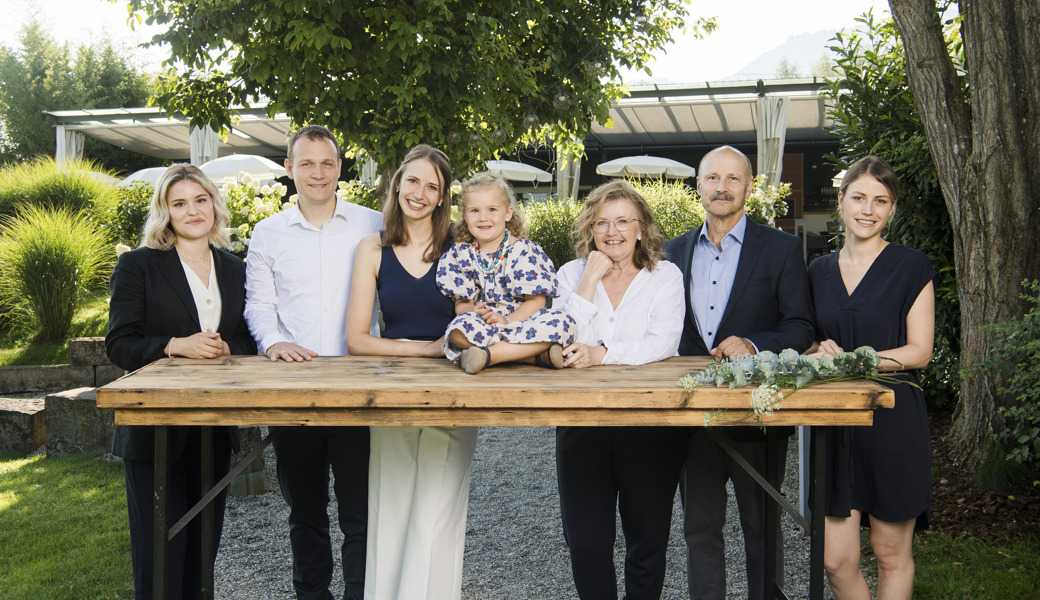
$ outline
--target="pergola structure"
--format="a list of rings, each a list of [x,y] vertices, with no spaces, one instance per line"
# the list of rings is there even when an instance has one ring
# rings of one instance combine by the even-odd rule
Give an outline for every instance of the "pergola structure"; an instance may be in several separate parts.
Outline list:
[[[615,102],[610,111],[612,127],[594,123],[585,141],[587,147],[615,152],[643,153],[646,149],[729,144],[758,144],[760,161],[765,140],[774,140],[782,157],[783,141],[827,140],[826,130],[832,125],[824,98],[820,94],[823,80],[807,79],[726,83],[691,86],[633,86],[630,96]],[[55,111],[46,113],[55,121],[59,163],[82,152],[82,138],[87,135],[135,152],[167,160],[191,159],[194,164],[229,154],[253,154],[270,157],[283,157],[291,120],[282,113],[270,119],[264,109],[241,109],[226,142],[220,142],[210,130],[191,130],[187,116],[168,114],[157,108],[127,108],[102,110]],[[573,161],[561,160],[556,173],[572,179],[559,189],[571,190],[579,168]],[[760,164],[758,172],[775,171]]]

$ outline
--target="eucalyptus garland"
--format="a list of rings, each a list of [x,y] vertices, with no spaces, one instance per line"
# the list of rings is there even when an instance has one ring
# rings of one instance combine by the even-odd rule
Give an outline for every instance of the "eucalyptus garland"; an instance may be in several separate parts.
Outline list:
[[[731,389],[758,384],[751,393],[752,399],[747,415],[735,421],[742,421],[754,417],[761,427],[761,415],[771,415],[784,398],[803,388],[823,383],[860,379],[864,379],[882,383],[907,383],[890,374],[880,374],[877,368],[881,359],[873,348],[865,345],[852,352],[838,353],[831,357],[802,355],[792,349],[785,349],[778,355],[767,350],[753,355],[748,354],[712,362],[705,370],[694,375],[686,374],[676,384],[690,395],[701,385],[710,384],[719,387],[726,385]],[[729,420],[723,409],[705,414],[704,425],[708,426],[715,422]]]

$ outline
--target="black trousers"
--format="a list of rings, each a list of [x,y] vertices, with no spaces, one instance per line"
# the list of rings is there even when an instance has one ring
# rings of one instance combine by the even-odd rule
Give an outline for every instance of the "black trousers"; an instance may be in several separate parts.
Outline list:
[[[132,568],[136,600],[147,600],[153,597],[153,553],[154,463],[149,461],[124,460],[124,471],[127,498]],[[167,597],[172,600],[194,600],[200,597],[202,590],[201,514],[194,518],[167,546]],[[183,454],[169,464],[168,501],[168,523],[175,524],[205,494],[201,487],[201,431],[199,427],[190,427]],[[214,482],[228,473],[230,467],[231,447],[226,435],[214,435],[214,455],[208,458],[213,462]],[[225,513],[226,492],[222,492],[214,499],[214,549],[219,542]]]
[[[723,534],[728,496],[726,484],[729,479],[733,482],[744,538],[749,600],[764,600],[765,564],[765,510],[769,495],[702,429],[693,429],[680,485],[685,510],[684,533],[687,545],[687,571],[690,600],[720,600],[726,597],[726,565]],[[788,440],[784,436],[776,448],[768,448],[766,441],[729,441],[740,454],[764,476],[769,461],[774,461],[783,480]],[[777,581],[782,584],[784,568],[782,531],[777,527]],[[721,436],[726,432],[716,431]]]
[[[668,539],[675,493],[685,453],[688,431],[682,428],[645,427],[558,427],[557,432],[557,466],[564,536],[569,547],[576,589],[581,600],[617,599],[617,585],[613,554],[615,538],[616,511],[619,511],[626,543],[625,570],[625,597],[629,600],[655,600],[660,597],[664,580]]]
[[[282,495],[289,507],[290,542],[293,554],[293,585],[299,600],[328,600],[334,597],[329,589],[334,567],[328,514],[330,470],[333,476],[340,528],[345,538],[341,550],[345,600],[359,600],[363,599],[367,536],[369,444],[369,427],[273,427],[278,479]]]

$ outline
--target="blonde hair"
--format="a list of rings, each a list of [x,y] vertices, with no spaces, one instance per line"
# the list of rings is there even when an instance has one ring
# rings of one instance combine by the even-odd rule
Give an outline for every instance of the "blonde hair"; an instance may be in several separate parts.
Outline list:
[[[141,246],[161,250],[168,250],[174,247],[177,236],[170,222],[170,215],[167,196],[171,187],[180,181],[192,181],[201,186],[210,197],[214,210],[213,224],[208,236],[208,242],[216,247],[227,248],[230,244],[230,238],[225,229],[230,220],[230,214],[221,195],[213,182],[196,166],[183,163],[170,165],[159,178],[150,204],[148,216],[144,225]]]
[[[470,193],[478,190],[493,189],[500,193],[507,206],[513,208],[512,217],[506,223],[506,229],[517,239],[526,239],[528,235],[523,213],[517,203],[514,191],[508,182],[501,175],[486,171],[475,174],[462,185],[462,189],[459,195],[459,222],[455,228],[455,241],[460,242],[472,242],[475,238],[468,228],[465,221],[466,200]]]
[[[395,172],[387,189],[382,208],[384,219],[384,229],[381,244],[386,247],[403,246],[410,242],[404,219],[404,215],[399,203],[399,191],[404,172],[409,163],[421,159],[429,161],[434,167],[440,178],[440,195],[438,203],[432,214],[432,224],[433,238],[423,258],[424,262],[436,262],[444,252],[450,239],[451,207],[450,193],[451,179],[451,168],[450,161],[444,152],[425,144],[421,144],[411,148]]]
[[[587,259],[592,250],[597,250],[593,230],[593,225],[601,208],[610,201],[627,200],[635,207],[642,238],[636,242],[633,258],[633,263],[637,268],[653,270],[663,255],[663,247],[664,239],[655,226],[652,212],[646,200],[629,184],[621,179],[597,186],[588,196],[583,210],[575,222],[573,232],[576,240],[575,251],[577,257]]]

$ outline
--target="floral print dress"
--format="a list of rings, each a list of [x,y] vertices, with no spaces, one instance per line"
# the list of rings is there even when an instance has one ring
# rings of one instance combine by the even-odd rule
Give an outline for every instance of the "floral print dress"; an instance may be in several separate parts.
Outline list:
[[[487,302],[496,313],[507,316],[523,303],[525,295],[542,295],[553,298],[558,296],[558,285],[554,266],[543,250],[533,241],[520,239],[509,242],[503,257],[486,273],[478,262],[478,251],[469,243],[454,243],[439,260],[436,278],[437,284],[442,293],[456,301]],[[565,311],[543,308],[526,320],[504,325],[487,324],[475,311],[458,315],[447,327],[444,345],[446,356],[457,364],[461,353],[450,341],[447,332],[458,328],[475,346],[486,347],[501,341],[519,343],[554,342],[565,346],[574,342],[576,329],[575,322]]]

